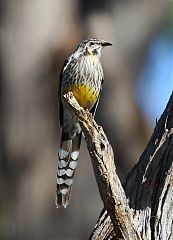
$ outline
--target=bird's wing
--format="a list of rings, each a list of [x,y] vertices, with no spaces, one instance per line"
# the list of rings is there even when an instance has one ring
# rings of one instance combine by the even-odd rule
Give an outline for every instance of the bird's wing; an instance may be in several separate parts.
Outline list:
[[[104,81],[104,79],[102,79],[101,87],[99,95],[96,102],[90,111],[92,114],[94,118],[97,108],[100,98],[100,95],[102,90],[102,86]]]
[[[61,90],[62,80],[64,72],[66,69],[68,65],[70,60],[68,59],[70,58],[67,58],[64,63],[62,69],[60,73],[59,80],[59,84],[58,95],[59,111],[59,116],[60,124],[62,127],[63,119],[63,110],[61,98]]]

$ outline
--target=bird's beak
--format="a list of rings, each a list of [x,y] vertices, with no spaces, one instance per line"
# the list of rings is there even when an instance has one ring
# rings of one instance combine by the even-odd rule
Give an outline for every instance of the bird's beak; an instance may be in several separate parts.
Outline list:
[[[112,46],[112,43],[106,42],[107,41],[102,41],[101,44],[103,47],[108,46]]]

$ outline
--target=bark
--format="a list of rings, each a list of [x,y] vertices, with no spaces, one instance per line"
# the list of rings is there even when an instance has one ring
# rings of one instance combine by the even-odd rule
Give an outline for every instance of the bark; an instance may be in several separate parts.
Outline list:
[[[117,175],[114,160],[113,151],[102,128],[96,124],[89,112],[81,108],[71,93],[68,93],[65,97],[79,120],[81,126],[84,133],[94,170],[101,197],[105,208],[100,215],[98,222],[90,238],[91,239],[153,239],[160,239],[164,240],[173,238],[173,168],[172,164],[173,156],[173,94],[171,97],[164,112],[156,126],[153,134],[144,152],[133,169],[128,175],[123,188]]]

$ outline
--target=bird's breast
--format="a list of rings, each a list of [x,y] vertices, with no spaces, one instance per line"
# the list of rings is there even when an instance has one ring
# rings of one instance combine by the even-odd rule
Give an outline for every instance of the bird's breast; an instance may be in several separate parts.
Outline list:
[[[77,84],[72,84],[66,88],[64,89],[64,93],[68,93],[69,91],[73,92],[73,94],[80,105],[81,106],[85,109],[86,109],[90,110],[96,102],[99,94],[99,90],[98,92],[95,88],[93,88],[89,85],[86,83],[75,83]]]
[[[98,59],[93,60],[91,56],[86,56],[81,58],[73,64],[69,66],[69,67],[65,72],[63,76],[62,87],[62,95],[70,91],[73,92],[74,95],[77,100],[82,107],[89,110],[93,107],[97,100],[101,87],[103,76],[103,72],[101,64],[98,60]]]

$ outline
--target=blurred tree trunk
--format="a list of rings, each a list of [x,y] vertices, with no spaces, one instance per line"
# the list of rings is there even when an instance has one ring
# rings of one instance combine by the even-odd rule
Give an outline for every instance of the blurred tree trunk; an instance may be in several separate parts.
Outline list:
[[[1,190],[0,199],[3,212],[0,217],[3,227],[0,226],[0,240],[2,235],[9,239],[42,239],[42,235],[45,236],[58,235],[59,231],[56,225],[60,225],[63,218],[59,219],[56,211],[55,204],[56,175],[58,142],[59,138],[57,106],[58,80],[59,72],[67,55],[71,50],[72,43],[68,39],[70,38],[73,43],[78,40],[78,34],[69,32],[71,31],[75,32],[77,25],[73,9],[75,5],[70,1],[66,2],[62,0],[41,1],[37,0],[15,1],[4,1],[2,14],[3,20],[2,29],[1,44],[3,63],[3,75],[0,83],[2,87],[0,90],[1,116],[0,122],[2,127],[2,135],[0,137],[0,162],[2,175],[0,180]],[[58,25],[58,19],[61,19],[61,24]],[[69,217],[64,216],[64,221]],[[54,208],[54,216],[52,213]]]
[[[136,239],[151,240],[160,239],[164,240],[173,239],[173,93],[167,106],[161,117],[147,146],[139,161],[128,175],[124,187],[125,192],[129,203],[130,211],[126,207],[126,214],[129,214],[130,218],[135,230],[139,234],[139,238],[129,236],[122,238],[123,239]],[[110,220],[112,219],[108,213],[110,209],[105,205],[105,210],[102,211],[97,224],[92,234],[90,239],[121,239],[117,235],[115,224]],[[107,195],[105,197],[109,198],[111,193],[107,191]],[[122,205],[125,203],[120,201],[119,204]],[[118,185],[118,182],[114,183]]]

